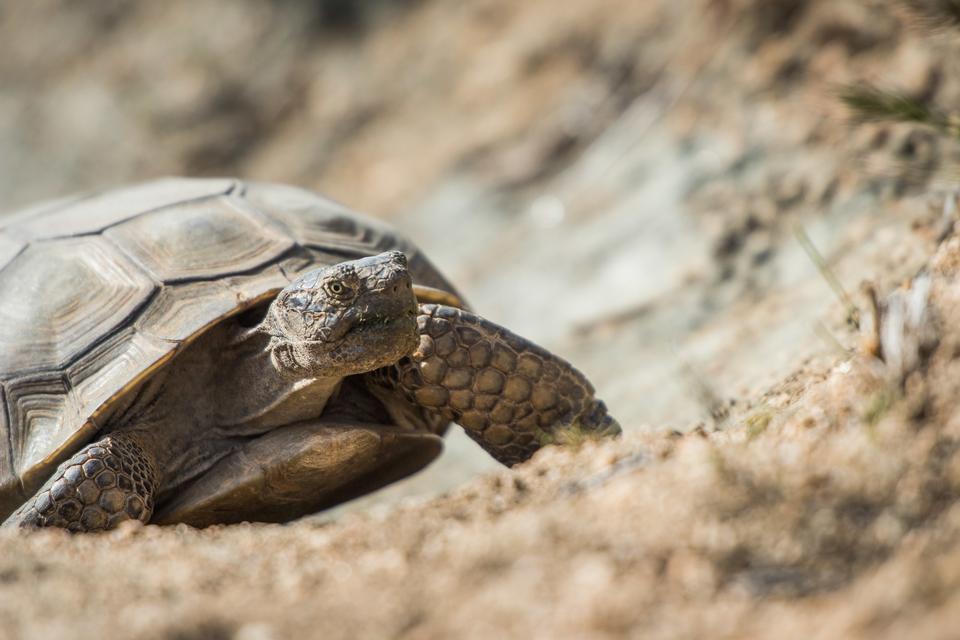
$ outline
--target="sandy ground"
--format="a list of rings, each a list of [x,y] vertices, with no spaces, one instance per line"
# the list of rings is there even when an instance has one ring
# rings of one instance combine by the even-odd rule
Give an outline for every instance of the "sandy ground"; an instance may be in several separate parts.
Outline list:
[[[519,469],[484,476],[441,497],[349,514],[332,523],[304,521],[290,525],[240,525],[202,530],[139,525],[100,535],[0,532],[0,626],[8,638],[83,636],[147,638],[425,638],[460,637],[607,638],[804,638],[953,637],[960,613],[960,506],[960,423],[956,418],[960,333],[948,319],[960,311],[960,235],[951,235],[932,257],[925,275],[882,299],[861,347],[832,366],[805,368],[734,417],[737,427],[709,433],[628,433],[623,439],[546,448]]]
[[[552,2],[374,2],[356,15],[320,11],[337,3],[189,1],[80,4],[39,0],[0,9],[0,210],[43,198],[166,173],[234,175],[302,184],[392,220],[416,239],[484,314],[558,351],[586,371],[628,432],[621,441],[545,451],[516,471],[498,469],[464,437],[453,434],[447,455],[426,472],[340,511],[285,526],[246,525],[201,531],[147,527],[98,536],[0,533],[0,639],[69,636],[188,638],[379,637],[903,637],[952,637],[959,575],[955,398],[957,240],[941,242],[943,205],[957,181],[958,147],[911,124],[853,126],[836,100],[837,85],[862,78],[956,105],[960,91],[956,41],[919,30],[886,2],[725,0]],[[844,310],[795,238],[803,228],[850,292],[869,279],[884,296],[928,265],[933,285],[917,327],[880,305],[886,343],[846,327]]]

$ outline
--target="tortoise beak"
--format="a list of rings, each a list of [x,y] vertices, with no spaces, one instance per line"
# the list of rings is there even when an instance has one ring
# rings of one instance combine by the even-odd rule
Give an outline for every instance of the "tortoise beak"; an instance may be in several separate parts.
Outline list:
[[[434,434],[375,425],[364,427],[346,423],[326,423],[322,426],[308,423],[278,428],[248,443],[238,452],[224,459],[190,485],[172,496],[169,502],[160,504],[150,523],[157,524],[184,523],[198,527],[247,521],[284,522],[314,513],[371,492],[420,470],[441,454],[442,438]]]

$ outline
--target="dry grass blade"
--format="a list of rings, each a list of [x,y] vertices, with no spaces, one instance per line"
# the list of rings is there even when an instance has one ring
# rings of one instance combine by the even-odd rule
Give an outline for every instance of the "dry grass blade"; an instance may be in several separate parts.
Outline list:
[[[860,312],[822,255],[817,249],[803,227],[799,224],[794,227],[794,234],[804,251],[817,268],[821,275],[847,310],[847,320],[850,325],[856,328],[860,327]]]
[[[843,87],[840,91],[840,98],[847,106],[858,120],[866,122],[886,121],[918,123],[935,129],[943,133],[960,138],[960,122],[957,117],[941,110],[933,105],[898,91],[886,90],[867,84],[856,84]]]

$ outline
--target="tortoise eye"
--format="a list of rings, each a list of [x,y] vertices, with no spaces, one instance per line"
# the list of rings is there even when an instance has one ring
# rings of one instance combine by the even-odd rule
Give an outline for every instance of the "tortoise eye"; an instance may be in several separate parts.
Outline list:
[[[351,288],[346,285],[343,282],[335,280],[326,284],[325,288],[327,292],[335,297],[342,298],[349,297],[352,292]]]

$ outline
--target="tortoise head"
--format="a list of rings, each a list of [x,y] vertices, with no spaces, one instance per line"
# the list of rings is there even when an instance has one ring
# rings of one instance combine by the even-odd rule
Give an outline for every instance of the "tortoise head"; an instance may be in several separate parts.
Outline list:
[[[338,377],[368,372],[396,362],[413,351],[417,345],[416,302],[405,255],[397,250],[308,272],[281,291],[271,305],[262,327],[271,335],[271,358],[277,369],[290,375],[320,377]]]

